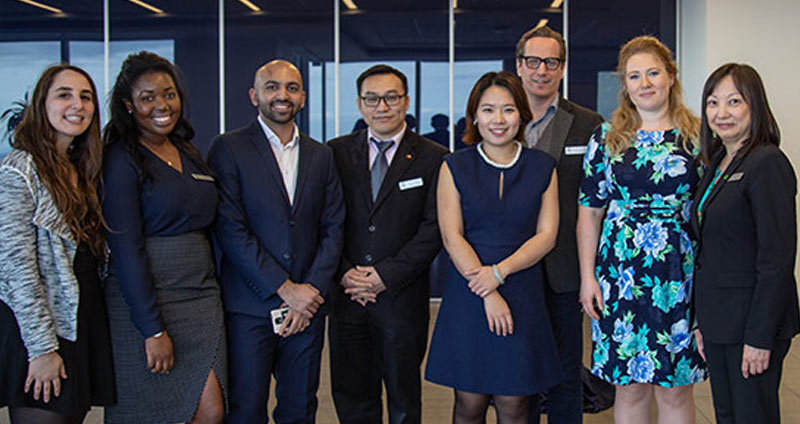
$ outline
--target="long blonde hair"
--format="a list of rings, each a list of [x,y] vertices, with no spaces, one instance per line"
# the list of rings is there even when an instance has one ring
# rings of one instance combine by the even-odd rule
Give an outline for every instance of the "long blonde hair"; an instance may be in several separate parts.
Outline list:
[[[642,124],[641,118],[629,96],[625,83],[626,66],[629,59],[633,56],[640,53],[651,53],[663,63],[668,74],[675,80],[670,90],[668,109],[672,119],[682,140],[682,148],[688,153],[692,154],[697,148],[698,144],[700,119],[696,116],[682,103],[682,87],[677,77],[678,69],[669,49],[659,40],[652,36],[639,36],[629,41],[621,48],[618,59],[617,72],[620,78],[619,105],[612,115],[610,128],[606,140],[606,149],[612,155],[619,154],[631,146],[636,137],[636,130],[640,128]]]

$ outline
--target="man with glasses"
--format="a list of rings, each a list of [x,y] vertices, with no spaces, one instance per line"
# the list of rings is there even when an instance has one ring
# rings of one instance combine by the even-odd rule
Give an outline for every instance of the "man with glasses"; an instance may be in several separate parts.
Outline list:
[[[405,116],[410,104],[406,75],[388,65],[376,65],[363,72],[357,79],[358,97],[356,101],[367,128],[330,141],[342,180],[346,209],[344,250],[331,294],[332,310],[329,322],[330,361],[332,392],[339,420],[343,423],[382,423],[382,383],[386,388],[390,423],[419,423],[421,419],[421,392],[420,367],[426,350],[429,314],[429,265],[441,248],[436,209],[436,188],[439,167],[447,150],[406,128]]]
[[[604,120],[599,114],[560,97],[558,89],[564,74],[566,58],[566,46],[562,35],[544,26],[530,30],[522,35],[516,46],[517,71],[527,95],[533,118],[526,128],[525,136],[528,147],[542,150],[554,157],[558,162],[557,168],[559,191],[560,223],[556,246],[544,259],[546,298],[565,382],[548,391],[548,424],[582,423],[582,316],[579,301],[580,282],[575,230],[577,215],[577,195],[582,172],[582,161],[588,141],[593,131]],[[539,423],[539,407],[538,396],[531,396],[530,423]]]

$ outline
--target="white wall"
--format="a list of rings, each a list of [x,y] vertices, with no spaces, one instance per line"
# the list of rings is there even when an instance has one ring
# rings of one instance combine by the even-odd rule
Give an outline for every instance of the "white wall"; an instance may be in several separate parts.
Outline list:
[[[793,163],[796,173],[800,174],[800,46],[800,24],[796,21],[800,13],[800,0],[682,0],[680,7],[680,67],[681,81],[684,85],[685,102],[699,113],[702,86],[707,76],[720,65],[729,62],[748,63],[756,69],[764,81],[769,101],[781,130],[781,146]]]
[[[800,26],[797,21],[800,11],[800,0],[786,0],[758,1],[754,0],[683,0],[681,4],[681,80],[684,85],[686,103],[699,112],[702,85],[707,75],[717,67],[728,62],[741,62],[749,64],[758,70],[765,84],[771,106],[782,131],[782,146],[797,167],[800,162],[800,78]]]

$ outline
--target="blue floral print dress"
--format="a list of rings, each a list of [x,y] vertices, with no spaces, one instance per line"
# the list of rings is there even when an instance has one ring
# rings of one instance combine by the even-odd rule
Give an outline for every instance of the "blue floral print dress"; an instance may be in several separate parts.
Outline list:
[[[690,304],[695,246],[689,235],[692,196],[699,179],[698,164],[693,156],[684,151],[677,130],[663,131],[638,130],[635,144],[620,154],[610,155],[605,149],[605,137],[611,126],[606,122],[593,134],[584,158],[584,176],[580,186],[579,205],[606,209],[596,261],[595,275],[602,291],[605,308],[599,321],[592,320],[592,373],[614,384],[648,383],[668,387],[687,385],[702,381],[706,378],[706,366],[698,354],[693,334],[690,330]]]

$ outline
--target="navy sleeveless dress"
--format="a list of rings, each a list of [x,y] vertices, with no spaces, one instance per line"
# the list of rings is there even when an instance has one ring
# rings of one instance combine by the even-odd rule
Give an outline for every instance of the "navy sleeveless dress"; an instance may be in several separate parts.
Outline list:
[[[514,323],[514,334],[504,337],[489,332],[483,300],[468,289],[467,282],[451,263],[446,276],[444,293],[431,343],[426,371],[426,380],[467,392],[499,395],[522,396],[543,391],[561,382],[560,367],[545,303],[541,268],[540,264],[508,276],[498,291],[509,305]],[[535,234],[542,195],[549,185],[556,160],[541,151],[523,149],[517,162],[509,168],[495,167],[482,158],[475,145],[448,155],[445,159],[460,197],[465,237],[484,265],[497,263],[511,254]],[[499,197],[499,180],[503,172],[503,197]]]

